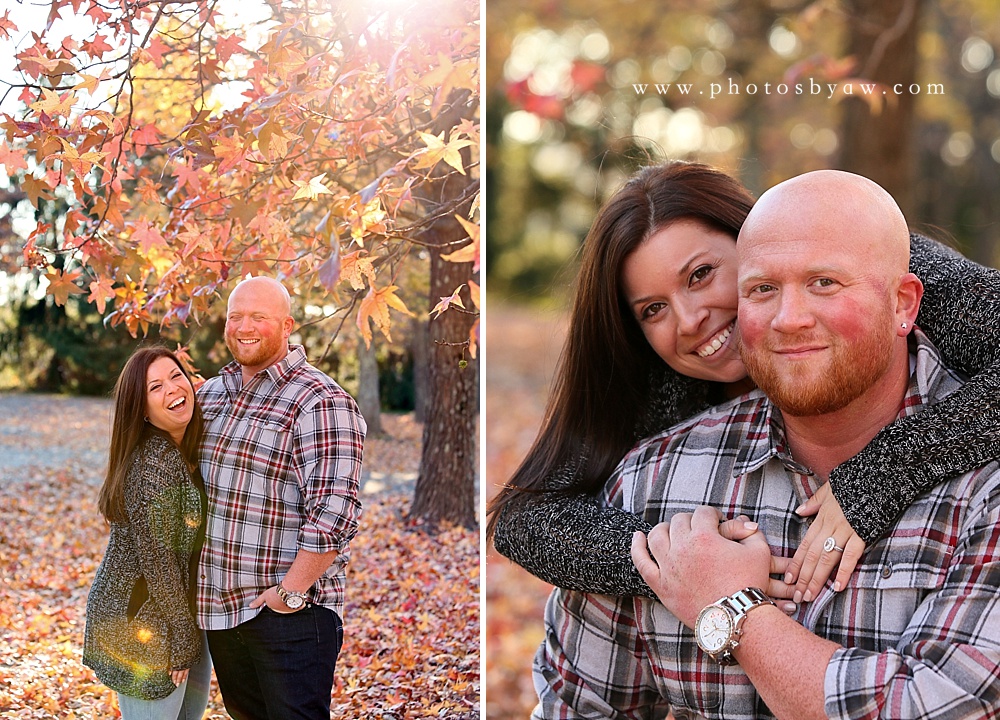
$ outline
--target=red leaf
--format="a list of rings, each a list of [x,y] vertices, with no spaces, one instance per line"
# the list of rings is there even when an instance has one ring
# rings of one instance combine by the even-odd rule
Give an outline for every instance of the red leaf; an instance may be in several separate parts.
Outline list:
[[[17,32],[17,27],[13,22],[9,20],[10,10],[7,10],[4,14],[2,18],[0,18],[0,38],[5,39],[10,39],[11,37],[10,32]]]
[[[84,41],[81,48],[90,56],[96,59],[101,59],[104,54],[114,49],[107,41],[106,36],[98,34],[93,41]]]
[[[132,132],[131,139],[135,146],[137,156],[140,157],[144,155],[149,145],[155,144],[159,141],[160,133],[153,124],[146,124],[138,128]]]
[[[145,49],[150,57],[153,64],[157,69],[162,68],[163,64],[163,54],[171,49],[163,42],[158,33],[152,37],[149,44]]]

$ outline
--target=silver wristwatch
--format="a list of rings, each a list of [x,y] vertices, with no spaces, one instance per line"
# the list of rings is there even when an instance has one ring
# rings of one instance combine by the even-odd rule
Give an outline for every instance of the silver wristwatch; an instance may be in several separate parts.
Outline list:
[[[748,612],[753,609],[767,604],[774,605],[773,601],[759,589],[751,587],[737,592],[705,607],[698,616],[695,625],[695,635],[699,647],[721,665],[730,665],[736,663],[732,652],[739,644],[743,623]]]
[[[285,589],[280,582],[276,587],[277,594],[287,607],[292,610],[297,610],[301,608],[306,604],[307,598],[306,594],[302,593],[292,592]]]

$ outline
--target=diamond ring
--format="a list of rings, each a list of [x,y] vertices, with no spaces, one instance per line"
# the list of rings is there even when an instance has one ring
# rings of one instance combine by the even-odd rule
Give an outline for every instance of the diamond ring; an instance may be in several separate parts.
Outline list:
[[[828,553],[834,551],[843,552],[844,548],[837,545],[836,540],[833,536],[829,536],[826,540],[823,547],[824,551]]]

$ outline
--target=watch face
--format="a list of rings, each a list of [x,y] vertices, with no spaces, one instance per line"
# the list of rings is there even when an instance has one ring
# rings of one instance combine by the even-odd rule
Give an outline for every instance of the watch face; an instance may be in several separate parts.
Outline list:
[[[291,609],[297,609],[301,607],[304,603],[303,598],[297,595],[293,595],[289,594],[285,600],[285,604]]]
[[[697,640],[702,649],[709,653],[715,653],[723,649],[729,641],[732,634],[732,620],[730,614],[721,607],[712,605],[705,608],[699,616],[696,625],[696,632]]]

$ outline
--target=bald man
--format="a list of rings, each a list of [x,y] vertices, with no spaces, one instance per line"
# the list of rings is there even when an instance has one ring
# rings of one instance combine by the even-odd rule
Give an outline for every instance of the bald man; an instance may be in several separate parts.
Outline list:
[[[329,719],[334,669],[343,639],[345,568],[361,511],[358,490],[366,425],[354,401],[336,382],[307,362],[302,346],[288,344],[294,325],[288,291],[272,278],[256,277],[241,281],[229,296],[224,340],[235,359],[198,391],[205,424],[199,463],[209,500],[205,542],[199,565],[198,621],[207,632],[211,654],[227,711],[238,720]]]
[[[947,481],[915,500],[884,538],[868,549],[842,593],[825,586],[816,598],[786,615],[766,595],[773,556],[792,557],[808,526],[794,511],[826,481],[832,468],[859,452],[885,424],[953,393],[964,381],[944,368],[936,349],[914,325],[922,293],[921,281],[908,272],[907,226],[891,197],[871,181],[845,172],[819,171],[788,180],[765,193],[748,216],[739,238],[739,327],[745,364],[760,388],[640,444],[625,458],[606,488],[606,501],[661,524],[633,542],[633,560],[663,604],[643,598],[613,598],[556,590],[546,607],[547,639],[536,656],[535,681],[541,700],[532,717],[656,717],[765,718],[979,718],[1000,716],[1000,528],[1000,467],[995,463]],[[720,517],[751,516],[762,530],[737,544],[718,532]]]

